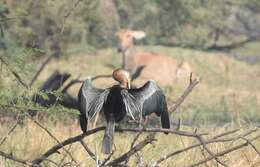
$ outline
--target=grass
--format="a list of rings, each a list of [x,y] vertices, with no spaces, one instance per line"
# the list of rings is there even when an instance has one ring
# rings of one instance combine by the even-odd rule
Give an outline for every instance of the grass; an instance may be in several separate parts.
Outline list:
[[[175,122],[180,118],[183,124],[182,129],[192,131],[197,127],[201,131],[210,132],[210,136],[239,126],[248,129],[260,121],[260,115],[259,111],[260,105],[260,71],[259,64],[250,65],[243,61],[239,61],[222,53],[208,53],[204,52],[178,48],[171,48],[159,46],[139,47],[138,50],[146,50],[171,56],[180,61],[188,61],[192,66],[197,76],[201,77],[201,81],[198,85],[181,106],[176,113],[172,114],[172,121]],[[119,67],[121,62],[121,56],[113,49],[103,49],[84,53],[78,53],[70,52],[70,54],[54,60],[46,67],[35,84],[33,90],[43,82],[53,71],[57,69],[63,72],[70,72],[75,79],[80,73],[80,78],[84,79],[90,76],[105,74],[111,74],[113,67]],[[4,144],[0,146],[0,150],[8,152],[12,152],[19,157],[26,159],[31,159],[41,154],[52,145],[56,144],[48,135],[33,123],[27,120],[24,124],[20,125],[16,129]],[[195,140],[189,138],[170,135],[158,134],[156,144],[148,146],[139,154],[144,156],[144,162],[150,164],[161,156],[165,154],[196,142]],[[63,140],[68,137],[80,134],[79,124],[73,119],[66,119],[68,116],[58,114],[50,120],[41,121],[59,140]],[[247,147],[230,154],[226,155],[220,159],[227,161],[228,165],[239,167],[259,165],[259,158],[252,148]],[[5,101],[11,97],[19,97],[25,94],[32,94],[32,92],[25,91],[14,82],[8,71],[3,70],[1,85],[1,101]],[[165,162],[162,166],[185,166],[196,160],[203,158],[200,149],[195,149]],[[188,82],[188,78],[184,78],[175,82],[170,86],[162,87],[166,94],[169,106],[173,104],[187,86]],[[117,151],[115,157],[129,149],[130,144],[135,135],[131,133],[126,133],[122,134],[116,134],[115,141],[117,147]],[[94,162],[90,158],[83,150],[79,143],[66,148],[70,149],[76,159],[84,166],[94,166]],[[104,157],[100,152],[100,145],[103,135],[103,131],[86,139],[85,140],[92,150],[96,151],[99,157]],[[111,79],[101,79],[94,82],[96,86],[105,88],[116,83]],[[14,122],[9,122],[0,126],[0,136],[5,136]],[[229,146],[222,144],[214,144],[209,147],[215,151],[219,151]],[[0,161],[0,166],[20,166],[2,158]],[[62,150],[60,154],[56,154],[50,158],[57,161],[62,158],[64,154]],[[69,90],[71,94],[76,95],[80,85],[76,85]],[[133,157],[130,162],[131,166],[135,166],[137,158]],[[138,80],[133,83],[138,86],[146,81]],[[34,60],[29,64],[39,64],[40,60]],[[211,161],[207,166],[214,166],[214,161]],[[23,78],[28,82],[30,78],[29,75]],[[48,162],[44,166],[51,166]],[[57,109],[62,112],[62,107]],[[259,140],[256,146],[260,146]],[[185,125],[193,125],[193,127]]]

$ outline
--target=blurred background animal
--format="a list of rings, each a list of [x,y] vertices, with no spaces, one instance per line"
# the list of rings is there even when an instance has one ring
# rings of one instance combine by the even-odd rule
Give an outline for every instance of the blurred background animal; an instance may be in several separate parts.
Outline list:
[[[163,85],[170,85],[178,78],[189,75],[192,71],[191,65],[187,62],[179,62],[175,59],[171,57],[165,55],[149,52],[141,52],[137,51],[134,47],[134,40],[140,40],[146,37],[146,33],[142,31],[136,31],[125,29],[121,29],[115,34],[119,42],[118,51],[122,53],[123,58],[122,67],[127,70],[132,72],[136,70],[139,66],[145,66],[141,74],[141,78],[146,79],[152,79],[158,82]]]

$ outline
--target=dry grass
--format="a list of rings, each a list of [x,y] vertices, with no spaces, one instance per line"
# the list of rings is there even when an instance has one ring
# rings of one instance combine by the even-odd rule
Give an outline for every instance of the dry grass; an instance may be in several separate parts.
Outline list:
[[[23,125],[19,125],[16,129],[4,144],[0,146],[0,149],[9,152],[13,152],[13,154],[24,159],[32,159],[43,153],[53,145],[57,143],[40,128],[31,121],[26,121]],[[143,163],[151,165],[156,160],[170,152],[199,142],[195,139],[173,135],[157,134],[156,137],[157,141],[153,145],[149,145],[139,153],[143,158]],[[230,166],[235,167],[241,167],[258,166],[260,159],[259,155],[249,146],[224,156],[220,159]],[[80,134],[80,130],[76,122],[70,122],[70,124],[65,125],[61,123],[57,123],[45,122],[44,125],[61,141],[69,137]],[[184,153],[164,162],[161,166],[185,166],[204,158],[200,148],[198,148]],[[95,166],[95,163],[84,150],[80,144],[78,143],[66,147],[73,155],[82,166]],[[116,157],[130,149],[130,144],[135,135],[132,133],[116,133],[115,140],[117,150],[113,157]],[[100,151],[101,150],[100,146],[102,141],[103,133],[101,132],[83,139],[93,151],[97,154],[100,159],[104,158]],[[217,128],[202,128],[198,131],[209,132],[209,136],[211,136],[222,133],[233,128],[229,127],[219,127]],[[209,145],[209,148],[216,153],[228,148],[229,147],[238,144],[238,142],[236,142],[231,145],[227,145],[222,143]],[[60,150],[60,154],[55,154],[49,158],[57,162],[58,162],[67,154]],[[0,158],[3,167],[8,166],[19,166],[19,165],[7,160]],[[6,134],[9,128],[8,125],[2,125],[0,129],[1,134]],[[136,157],[134,155],[130,162],[130,166],[134,166],[137,161]],[[214,166],[215,162],[211,161],[206,164],[209,166]],[[50,163],[45,162],[43,166],[51,166]],[[254,143],[259,147],[260,145],[260,140]],[[192,131],[191,127],[184,130]],[[69,157],[66,158],[64,162],[69,161]],[[143,135],[139,140],[143,139],[145,135]],[[243,132],[245,129],[240,132]]]

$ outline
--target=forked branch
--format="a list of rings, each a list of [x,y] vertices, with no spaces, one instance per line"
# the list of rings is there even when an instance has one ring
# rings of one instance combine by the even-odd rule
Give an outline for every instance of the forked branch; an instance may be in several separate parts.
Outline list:
[[[193,89],[200,81],[200,79],[198,78],[193,79],[193,75],[191,72],[190,77],[190,81],[188,86],[182,94],[177,100],[174,105],[175,106],[172,106],[169,110],[169,112],[173,112],[176,111],[176,108],[177,110],[182,103],[183,103],[187,96],[191,93]]]

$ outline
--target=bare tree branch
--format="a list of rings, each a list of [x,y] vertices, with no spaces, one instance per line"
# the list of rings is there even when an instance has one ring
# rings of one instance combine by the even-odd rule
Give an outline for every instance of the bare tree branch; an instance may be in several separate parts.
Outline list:
[[[258,131],[258,129],[253,129],[246,132],[237,136],[224,139],[218,139],[224,136],[226,136],[237,132],[239,130],[235,129],[237,130],[232,130],[215,136],[211,138],[211,139],[204,142],[206,144],[217,143],[222,142],[233,142],[241,138],[241,137],[245,137],[249,135]],[[177,150],[168,154],[163,156],[156,161],[150,166],[155,167],[157,166],[164,161],[175,156],[194,148],[199,147],[203,144],[201,143],[197,143],[199,144],[195,144],[182,149]]]
[[[105,159],[100,166],[100,167],[107,166],[105,164],[109,161],[114,154],[115,152],[115,150],[112,150],[112,151],[106,159],[105,157]]]
[[[188,86],[183,93],[177,100],[175,103],[175,105],[170,108],[169,111],[170,112],[174,112],[183,102],[189,94],[191,91],[192,93],[193,88],[199,83],[199,79],[198,78],[194,79],[192,77],[192,72],[190,75],[190,81]]]
[[[9,159],[15,162],[26,165],[35,167],[39,167],[39,165],[35,164],[32,163],[32,162],[25,160],[21,160],[23,159],[18,158],[11,153],[8,154],[2,151],[0,151],[0,156],[5,157],[3,158]]]
[[[59,144],[61,144],[61,143],[51,132],[37,121],[31,116],[27,113],[28,118],[29,118],[37,125],[42,129],[52,138]],[[62,148],[71,158],[76,164],[78,164],[76,160],[68,150],[63,146],[62,147]]]
[[[47,58],[41,65],[37,72],[35,73],[30,82],[29,85],[31,87],[35,81],[36,81],[38,77],[45,67],[52,59],[53,58],[56,56],[57,56],[57,52],[54,52],[47,57]]]
[[[61,35],[63,32],[65,27],[65,23],[67,19],[71,14],[73,11],[79,4],[82,0],[76,0],[72,7],[68,10],[67,11],[63,17],[63,20],[60,33]]]
[[[83,140],[80,140],[80,142],[83,147],[91,158],[94,160],[97,165],[98,166],[101,162],[97,157],[90,149],[87,145]]]
[[[131,149],[126,153],[115,159],[108,163],[107,162],[107,166],[115,166],[121,163],[122,162],[126,161],[128,159],[137,152],[141,150],[148,144],[153,143],[151,142],[155,141],[155,133],[151,133],[153,134],[147,135],[147,137],[145,139]]]
[[[217,157],[219,157],[229,153],[237,150],[243,147],[248,146],[248,142],[247,141],[243,143],[236,146],[234,146],[228,149],[221,152],[217,153],[214,155],[208,157],[198,162],[188,166],[186,167],[194,167],[204,163],[213,159]],[[251,139],[249,139],[250,142],[254,142],[253,141],[260,138],[260,135],[257,135],[257,136]]]
[[[104,126],[100,127],[98,127],[94,129],[88,130],[86,133],[78,135],[74,137],[71,137],[65,140],[54,146],[44,153],[44,154],[37,158],[32,161],[32,162],[36,164],[40,164],[44,159],[50,156],[55,153],[60,149],[69,144],[73,143],[78,142],[84,138],[84,137],[89,136],[100,131],[105,130],[106,127]],[[151,128],[141,130],[144,132],[152,132],[165,133],[165,132],[188,137],[195,137],[198,135],[206,135],[204,134],[196,134],[188,132],[169,129]],[[138,128],[133,129],[125,128],[119,128],[117,126],[115,130],[118,132],[140,132],[140,129]]]
[[[17,119],[15,123],[8,132],[7,135],[1,138],[0,147],[2,145],[11,134],[15,129],[17,126],[20,120],[20,114],[21,114],[19,111],[17,118]]]
[[[197,137],[197,138],[203,146],[203,147],[211,156],[215,156],[215,154],[207,147],[204,139],[200,136]],[[221,162],[217,157],[213,158],[220,164],[225,167],[228,167],[225,163]]]
[[[240,137],[247,142],[248,142],[249,145],[255,150],[258,155],[259,156],[260,156],[260,152],[254,144],[249,140],[244,137]]]
[[[52,155],[53,154],[57,153],[57,151],[63,147],[72,143],[78,142],[84,138],[86,136],[92,135],[93,134],[97,132],[105,129],[105,127],[98,127],[100,128],[91,129],[93,130],[88,130],[86,133],[78,135],[74,137],[71,137],[63,141],[59,144],[55,145],[52,147],[47,151],[39,157],[33,160],[32,162],[35,164],[39,164],[46,158]]]
[[[134,146],[136,144],[137,140],[138,140],[142,133],[142,131],[140,131],[134,138],[130,146],[130,151]],[[128,159],[125,162],[126,165],[130,159],[130,156],[129,159]],[[139,156],[139,155],[136,155]],[[138,153],[137,153],[138,154]]]

